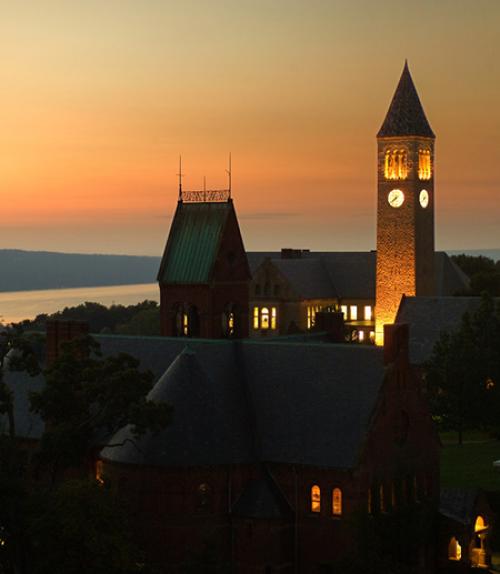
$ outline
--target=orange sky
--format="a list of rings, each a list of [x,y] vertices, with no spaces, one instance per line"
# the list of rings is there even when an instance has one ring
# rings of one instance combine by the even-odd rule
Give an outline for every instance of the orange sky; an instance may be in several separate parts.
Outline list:
[[[176,200],[178,153],[183,153],[186,187],[200,187],[206,174],[208,187],[224,187],[228,151],[233,154],[233,192],[247,249],[271,249],[286,246],[328,250],[375,248],[375,140],[406,58],[431,125],[436,134],[437,247],[448,249],[500,247],[500,0],[379,1],[291,0],[140,0],[25,0],[21,2],[0,1],[0,47],[2,52],[0,106],[0,188],[4,218],[0,230],[0,248],[10,247],[64,251],[151,254],[161,254]]]

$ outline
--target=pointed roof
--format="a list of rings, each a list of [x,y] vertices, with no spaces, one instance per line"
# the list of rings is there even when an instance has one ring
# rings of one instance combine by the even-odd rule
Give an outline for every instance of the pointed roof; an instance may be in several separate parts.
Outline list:
[[[384,121],[376,137],[407,136],[415,136],[430,137],[434,138],[435,136],[428,122],[410,73],[406,60],[405,65],[399,82]]]

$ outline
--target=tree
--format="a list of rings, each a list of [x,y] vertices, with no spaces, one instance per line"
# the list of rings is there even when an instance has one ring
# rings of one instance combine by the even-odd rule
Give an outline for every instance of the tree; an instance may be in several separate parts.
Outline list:
[[[45,466],[50,466],[53,477],[70,467],[83,468],[93,453],[101,447],[121,428],[130,424],[136,437],[147,431],[157,432],[169,423],[171,409],[167,404],[150,401],[146,398],[153,385],[153,374],[149,371],[139,371],[139,360],[127,354],[121,353],[116,356],[102,357],[99,345],[95,340],[89,336],[64,343],[60,357],[44,371],[46,382],[43,390],[31,396],[32,409],[49,423],[41,440],[40,461]]]
[[[492,296],[500,296],[500,261],[496,262],[489,258],[484,256],[473,256],[461,254],[452,257],[452,259],[470,279],[470,288],[464,293],[459,293],[462,295],[479,295],[483,292],[487,292]]]
[[[464,428],[486,428],[497,431],[500,408],[500,309],[488,294],[484,294],[476,311],[464,315],[459,329],[452,333],[443,333],[436,344],[430,359],[425,366],[427,386],[430,397],[433,414],[441,420],[443,427],[458,431],[458,440],[461,445]]]
[[[18,328],[1,333],[0,343],[0,410],[8,419],[7,432],[0,436],[0,573],[49,573],[94,572],[119,573],[137,572],[141,557],[139,550],[131,546],[125,513],[109,490],[99,486],[87,475],[88,462],[119,427],[131,424],[137,436],[148,431],[155,432],[169,423],[170,407],[147,400],[146,396],[153,384],[153,376],[149,371],[141,372],[136,358],[123,354],[113,357],[102,357],[97,343],[89,337],[67,343],[58,359],[43,372],[46,382],[45,388],[32,396],[32,406],[48,424],[34,458],[38,460],[37,466],[50,471],[50,481],[34,481],[28,453],[16,436],[15,407],[12,393],[2,377],[6,369],[26,370],[31,374],[40,373],[35,353],[30,343]],[[80,469],[81,481],[68,480],[65,469]]]

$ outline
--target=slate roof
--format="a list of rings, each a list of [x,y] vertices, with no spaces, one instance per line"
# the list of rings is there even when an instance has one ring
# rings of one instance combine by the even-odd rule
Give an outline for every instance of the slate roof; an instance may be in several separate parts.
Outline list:
[[[161,283],[188,284],[209,282],[217,255],[223,231],[229,214],[233,209],[232,201],[217,203],[219,202],[186,203],[179,201],[171,227],[158,275],[158,279]]]
[[[168,466],[242,463],[247,462],[278,462],[341,468],[351,468],[356,465],[384,377],[383,354],[380,348],[339,345],[255,342],[248,340],[238,342],[149,338],[98,336],[104,353],[129,352],[141,359],[141,365],[155,369],[163,365],[165,371],[156,384],[151,396],[165,398],[174,406],[173,422],[156,437],[147,435],[135,441],[129,428],[122,429],[111,441],[124,446],[103,449],[102,455],[106,459],[127,464],[146,464]],[[188,345],[189,351],[182,350]]]
[[[301,258],[293,259],[282,259],[279,252],[248,252],[248,257],[253,275],[267,257],[289,282],[293,290],[304,299],[334,298],[375,300],[376,251],[369,252],[312,252],[304,253]],[[466,290],[468,286],[468,278],[449,257],[445,252],[435,252],[435,269],[437,289],[437,295],[441,296],[450,295]]]
[[[396,318],[396,323],[408,323],[410,327],[410,362],[414,364],[421,364],[430,358],[433,348],[442,332],[452,332],[460,326],[461,320],[465,312],[473,312],[479,305],[480,297],[403,297]]]
[[[434,138],[435,136],[428,122],[417,92],[406,61],[403,71],[386,116],[377,136],[378,137],[407,136],[420,136]]]
[[[443,515],[465,525],[470,525],[475,521],[476,515],[476,502],[481,490],[474,488],[470,489],[464,488],[442,488],[440,492],[440,499],[439,512]]]

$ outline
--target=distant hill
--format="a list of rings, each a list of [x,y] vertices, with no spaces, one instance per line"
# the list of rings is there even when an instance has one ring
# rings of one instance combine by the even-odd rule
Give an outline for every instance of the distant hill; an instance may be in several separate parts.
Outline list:
[[[13,250],[0,250],[0,292],[59,288],[86,287],[148,283],[155,282],[160,261],[160,257],[81,254],[71,254],[54,252]]]

